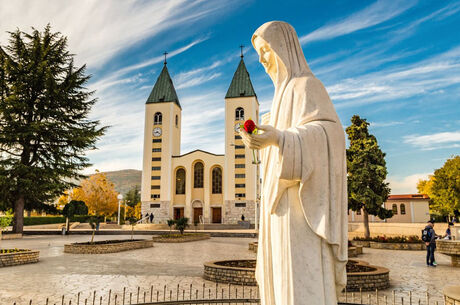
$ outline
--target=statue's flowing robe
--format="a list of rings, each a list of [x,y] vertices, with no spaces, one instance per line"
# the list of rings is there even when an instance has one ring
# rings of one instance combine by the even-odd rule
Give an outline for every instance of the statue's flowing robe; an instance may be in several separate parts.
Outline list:
[[[347,205],[345,143],[344,134],[340,121],[327,104],[326,111],[312,111],[312,106],[321,108],[321,104],[328,103],[333,106],[322,83],[311,74],[290,80],[278,101],[274,101],[270,115],[270,124],[283,132],[279,147],[272,146],[262,151],[263,186],[260,213],[259,245],[256,272],[256,276],[260,289],[262,305],[298,305],[302,304],[317,305],[336,305],[338,295],[346,285],[347,237]]]

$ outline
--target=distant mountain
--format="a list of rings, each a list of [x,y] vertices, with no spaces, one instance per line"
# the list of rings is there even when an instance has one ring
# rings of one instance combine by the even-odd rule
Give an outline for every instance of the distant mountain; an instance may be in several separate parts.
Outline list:
[[[140,191],[141,183],[141,179],[142,171],[138,170],[130,169],[114,171],[103,172],[112,183],[113,181],[116,191],[124,195],[132,188],[137,185]]]

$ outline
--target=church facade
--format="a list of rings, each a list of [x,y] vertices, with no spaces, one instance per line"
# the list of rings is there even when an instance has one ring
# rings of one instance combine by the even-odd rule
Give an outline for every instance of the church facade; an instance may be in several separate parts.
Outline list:
[[[259,200],[260,179],[258,166],[253,163],[252,151],[244,146],[236,129],[249,117],[258,123],[259,113],[259,103],[242,56],[225,97],[225,138],[215,140],[225,142],[225,154],[216,154],[198,149],[181,155],[181,135],[182,109],[165,61],[163,68],[146,102],[145,109],[145,120],[142,181],[141,189],[142,215],[153,213],[155,223],[165,223],[168,219],[189,218],[190,223],[212,223],[235,224],[244,216],[245,220],[256,223],[256,207]]]

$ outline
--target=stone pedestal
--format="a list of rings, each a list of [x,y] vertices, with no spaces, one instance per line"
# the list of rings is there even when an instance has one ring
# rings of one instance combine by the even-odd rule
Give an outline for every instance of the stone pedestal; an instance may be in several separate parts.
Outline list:
[[[436,241],[437,251],[439,252],[446,255],[451,256],[451,265],[454,267],[460,267],[460,240],[438,240]]]
[[[443,292],[445,300],[445,305],[459,305],[460,303],[460,286],[448,286],[443,289]]]

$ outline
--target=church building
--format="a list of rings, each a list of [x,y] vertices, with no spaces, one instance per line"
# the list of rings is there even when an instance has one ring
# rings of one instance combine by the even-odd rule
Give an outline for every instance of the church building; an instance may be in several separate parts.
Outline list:
[[[198,149],[181,155],[181,138],[182,108],[167,67],[166,62],[146,102],[141,197],[142,205],[141,214],[153,213],[155,223],[165,223],[168,219],[189,218],[190,223],[212,223],[235,224],[243,218],[254,224],[256,216],[256,205],[259,200],[259,181],[258,166],[253,163],[252,151],[244,146],[237,130],[249,117],[258,123],[259,113],[259,103],[242,56],[225,97],[225,139],[215,139],[225,141],[225,154],[216,154]]]

